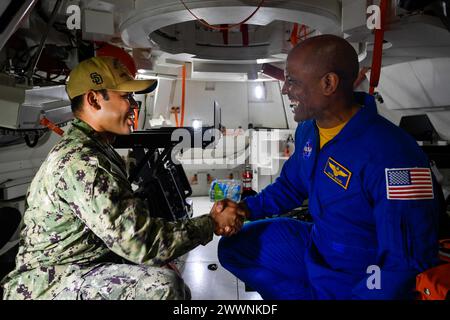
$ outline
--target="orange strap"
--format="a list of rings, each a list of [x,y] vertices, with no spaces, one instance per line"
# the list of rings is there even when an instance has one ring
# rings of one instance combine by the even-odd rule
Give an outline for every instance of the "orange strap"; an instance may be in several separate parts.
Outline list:
[[[290,38],[291,45],[294,47],[300,42],[298,41],[303,41],[307,39],[311,32],[308,27],[304,24],[299,25],[298,23],[295,23],[292,30]]]
[[[183,64],[182,69],[182,94],[181,109],[181,113],[180,126],[183,127],[184,125],[185,104],[186,90],[186,66],[187,65]]]
[[[60,128],[57,126],[52,122],[45,117],[44,117],[40,120],[40,124],[47,127],[48,128],[56,133],[61,136],[64,134],[64,131]]]
[[[137,130],[138,128],[138,124],[139,110],[136,108],[133,109],[134,115],[134,122],[133,126],[134,130]]]
[[[298,41],[298,33],[299,27],[298,23],[295,23],[292,30],[290,38],[291,45],[294,47],[297,45]]]
[[[172,106],[170,111],[174,116],[176,127],[179,127],[180,126],[178,117],[179,107],[173,106]]]
[[[176,111],[174,114],[176,124],[176,128],[177,127],[181,126],[179,125],[178,114]]]

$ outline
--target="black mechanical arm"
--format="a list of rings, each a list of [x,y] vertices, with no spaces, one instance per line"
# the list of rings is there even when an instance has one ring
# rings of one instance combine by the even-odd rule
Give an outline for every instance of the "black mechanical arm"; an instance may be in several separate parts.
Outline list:
[[[146,201],[152,216],[161,217],[169,220],[184,219],[192,216],[192,204],[186,200],[193,193],[182,164],[178,162],[175,156],[178,152],[191,148],[204,148],[213,142],[218,140],[217,133],[213,127],[204,127],[196,129],[189,127],[176,128],[171,127],[138,131],[125,136],[118,136],[114,144],[114,148],[121,148],[132,149],[132,155],[136,160],[136,165],[129,169],[129,182],[137,185],[136,194]]]

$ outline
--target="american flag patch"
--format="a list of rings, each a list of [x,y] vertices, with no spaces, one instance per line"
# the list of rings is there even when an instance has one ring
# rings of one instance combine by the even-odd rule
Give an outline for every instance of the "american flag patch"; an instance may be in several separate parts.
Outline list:
[[[411,200],[434,199],[434,196],[431,172],[429,168],[394,168],[392,169],[385,169],[386,175],[387,199],[403,200]]]

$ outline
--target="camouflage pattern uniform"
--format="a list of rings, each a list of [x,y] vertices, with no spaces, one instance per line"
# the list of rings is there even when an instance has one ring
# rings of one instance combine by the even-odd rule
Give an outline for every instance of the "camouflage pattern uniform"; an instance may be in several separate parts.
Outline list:
[[[24,215],[24,227],[21,233],[19,252],[16,258],[16,269],[3,279],[4,299],[190,299],[189,289],[174,271],[161,266],[201,244],[206,245],[213,237],[214,223],[208,214],[185,221],[170,222],[157,218],[150,217],[146,204],[138,198],[134,197],[131,186],[126,177],[125,167],[122,159],[109,144],[105,143],[93,129],[81,120],[75,119],[70,128],[59,143],[52,149],[33,180],[27,194],[27,209]],[[123,258],[132,263],[123,264]]]

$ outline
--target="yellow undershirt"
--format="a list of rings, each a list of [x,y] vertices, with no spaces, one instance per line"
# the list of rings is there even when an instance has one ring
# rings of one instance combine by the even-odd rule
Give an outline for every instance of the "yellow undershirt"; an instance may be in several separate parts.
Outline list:
[[[320,149],[329,141],[333,139],[342,129],[347,123],[348,121],[332,128],[321,128],[318,126],[320,138]]]

